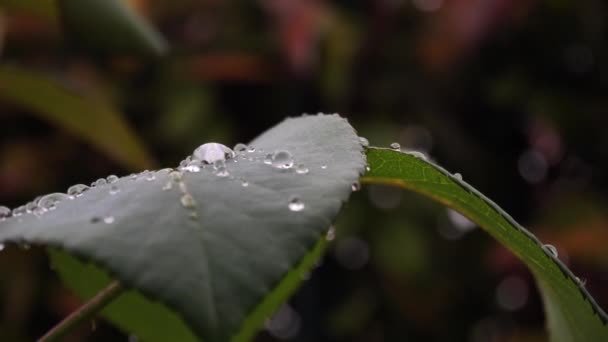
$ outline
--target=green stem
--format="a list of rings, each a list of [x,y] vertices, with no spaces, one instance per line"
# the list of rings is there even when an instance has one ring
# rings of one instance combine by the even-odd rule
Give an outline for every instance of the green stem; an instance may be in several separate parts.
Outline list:
[[[69,315],[40,338],[37,342],[47,342],[58,341],[82,322],[90,319],[108,304],[123,292],[123,287],[118,281],[114,281],[78,309]]]

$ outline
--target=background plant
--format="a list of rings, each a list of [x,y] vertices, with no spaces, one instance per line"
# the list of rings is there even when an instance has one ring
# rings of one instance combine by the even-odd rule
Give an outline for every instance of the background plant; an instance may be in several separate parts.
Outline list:
[[[437,12],[421,12],[420,1],[400,5],[323,3],[299,4],[297,8],[278,8],[276,3],[220,5],[209,3],[137,2],[170,41],[176,53],[160,61],[120,57],[68,44],[54,21],[16,10],[5,12],[6,37],[1,61],[58,83],[72,91],[123,114],[119,126],[137,134],[141,150],[98,145],[91,136],[97,130],[78,130],[10,97],[3,89],[0,203],[14,207],[39,194],[66,189],[70,184],[89,182],[112,173],[125,174],[158,165],[174,165],[202,141],[246,142],[287,115],[324,110],[346,113],[360,133],[379,146],[398,140],[406,147],[429,151],[446,168],[459,172],[547,242],[554,244],[600,302],[605,304],[605,233],[604,200],[603,105],[603,14],[601,2],[508,2],[445,4]],[[333,251],[284,311],[300,326],[294,339],[369,340],[417,338],[487,339],[493,337],[542,338],[542,318],[539,301],[527,270],[480,232],[457,229],[459,217],[417,197],[381,187],[372,187],[357,194],[338,222],[338,239]],[[41,250],[4,250],[6,310],[3,333],[11,341],[38,336],[75,307],[74,297],[59,286]],[[119,333],[100,321],[79,331],[87,340],[115,338]],[[44,93],[25,86],[21,93],[35,101]],[[463,29],[472,17],[462,13],[478,13],[474,31]],[[15,90],[13,79],[1,78],[0,87]],[[72,116],[93,119],[78,108]],[[98,120],[79,127],[99,128]],[[259,339],[272,339],[265,332]]]

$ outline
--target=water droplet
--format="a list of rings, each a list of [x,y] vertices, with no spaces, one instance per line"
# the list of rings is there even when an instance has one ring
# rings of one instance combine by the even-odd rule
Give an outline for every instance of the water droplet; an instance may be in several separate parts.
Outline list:
[[[207,143],[198,147],[193,153],[193,158],[207,164],[212,164],[219,160],[223,161],[229,159],[234,158],[235,154],[233,150],[226,146],[218,143]]]
[[[459,173],[454,173],[453,176],[455,179],[462,181],[463,178],[461,174]]]
[[[11,215],[17,217],[22,215],[26,213],[27,213],[26,207],[23,205],[13,209],[11,213]]]
[[[156,179],[154,172],[147,172],[145,176],[145,180],[150,181],[152,181]]]
[[[0,220],[3,220],[11,216],[11,211],[8,207],[4,206],[0,206]]]
[[[95,187],[100,186],[107,184],[107,183],[106,179],[102,178],[101,178],[97,180],[91,184],[91,187]]]
[[[5,245],[1,243],[0,244],[0,251],[4,250],[5,249]]]
[[[280,151],[275,151],[271,156],[270,164],[275,168],[282,169],[289,169],[293,167],[294,163],[293,157],[292,157],[291,153],[287,151],[282,150]],[[265,158],[264,162],[268,165]]]
[[[428,161],[428,159],[427,155],[421,152],[417,151],[406,151],[407,154],[419,159],[423,159],[422,160]]]
[[[180,200],[182,205],[186,208],[194,208],[195,206],[195,201],[193,197],[189,194],[184,194],[181,198]]]
[[[26,204],[26,211],[29,213],[33,212],[37,207],[37,202],[30,202]]]
[[[107,177],[107,183],[111,184],[115,183],[120,179],[115,175],[111,175]]]
[[[367,138],[363,137],[359,137],[359,141],[362,146],[367,147],[369,146],[369,142]]]
[[[32,212],[34,215],[39,216],[43,215],[47,210],[47,209],[40,207],[36,207]]]
[[[218,167],[215,173],[216,176],[221,177],[228,177],[230,174],[226,168],[225,166],[221,166],[219,167]]]
[[[355,182],[351,185],[351,189],[353,192],[358,191],[361,189],[361,186],[359,182]]]
[[[245,180],[244,179],[241,183],[242,186],[244,187],[248,187],[249,185],[249,183]]]
[[[545,244],[543,247],[545,250],[549,252],[552,256],[557,258],[558,256],[558,252],[556,247],[550,244]]]
[[[172,182],[170,181],[168,181],[162,188],[163,191],[167,191],[172,189]]]
[[[120,192],[120,188],[116,187],[118,186],[112,185],[109,191],[110,196],[111,195],[114,195]]]
[[[305,206],[305,205],[301,200],[299,197],[294,196],[289,200],[288,205],[289,210],[296,212],[298,212],[304,210]]]
[[[321,164],[321,169],[327,169],[327,165],[323,164],[322,166]]]
[[[115,219],[113,216],[107,216],[103,218],[104,223],[109,224],[110,224],[114,223]]]
[[[82,184],[76,184],[67,189],[67,194],[70,196],[74,197],[78,197],[82,196],[83,193],[89,189],[90,188],[86,185]]]
[[[295,169],[296,173],[301,174],[306,174],[310,171],[309,170],[304,164],[298,164]]]
[[[247,152],[252,153],[256,151],[255,147],[251,146],[249,146],[247,150]]]
[[[394,142],[390,144],[390,148],[394,150],[400,150],[401,148],[400,144],[396,142]]]
[[[326,240],[329,241],[333,241],[335,239],[336,233],[335,227],[332,224],[328,230],[326,234]]]
[[[371,171],[371,168],[368,164],[365,169],[366,169],[367,172]]]
[[[69,199],[69,196],[63,193],[53,193],[46,195],[39,199],[36,205],[47,210],[53,210],[56,208],[57,204],[66,199]]]
[[[234,152],[238,153],[242,153],[248,150],[248,146],[244,144],[240,143],[239,143],[234,146]]]
[[[270,153],[268,154],[264,157],[263,162],[264,164],[268,164],[268,165],[272,164],[273,154]]]
[[[183,167],[181,169],[188,172],[192,172],[195,173],[200,172],[200,167],[197,161],[191,161]]]

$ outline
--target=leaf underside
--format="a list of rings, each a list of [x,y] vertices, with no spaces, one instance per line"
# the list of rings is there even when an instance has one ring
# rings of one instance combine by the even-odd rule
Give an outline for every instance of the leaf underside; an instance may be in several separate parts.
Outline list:
[[[550,336],[552,341],[608,341],[608,317],[585,288],[582,282],[532,234],[520,225],[494,203],[460,178],[442,168],[415,155],[389,149],[375,148],[367,148],[368,163],[371,169],[362,179],[362,183],[373,183],[395,185],[420,193],[456,210],[476,223],[511,251],[528,266],[535,278],[540,289],[544,302]]]
[[[302,272],[309,271],[323,250],[325,233],[365,167],[364,155],[355,132],[345,120],[336,115],[319,115],[286,120],[252,142],[256,152],[245,152],[225,163],[230,177],[218,177],[209,164],[199,172],[184,172],[178,181],[169,169],[134,177],[123,177],[113,184],[92,188],[76,199],[60,202],[55,209],[39,216],[29,213],[0,222],[0,241],[46,245],[93,262],[97,267],[75,259],[62,252],[52,251],[54,266],[70,286],[87,299],[110,281],[101,268],[129,287],[140,292],[128,291],[109,306],[105,312],[115,323],[146,341],[164,341],[177,338],[181,341],[209,341],[248,340],[260,325],[297,286],[302,280]],[[275,150],[287,150],[293,155],[296,164],[303,163],[310,171],[306,174],[298,174],[292,169],[282,170],[263,163],[264,155]],[[287,204],[295,195],[306,205],[302,211],[291,211]],[[194,201],[183,203],[184,196],[191,196]],[[112,185],[121,191],[110,195]],[[113,223],[103,222],[111,216]]]

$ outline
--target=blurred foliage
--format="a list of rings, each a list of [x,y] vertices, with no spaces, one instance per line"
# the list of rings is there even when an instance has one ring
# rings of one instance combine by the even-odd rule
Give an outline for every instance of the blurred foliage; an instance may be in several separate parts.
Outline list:
[[[0,5],[13,4],[0,14],[0,62],[55,81],[73,92],[119,112],[161,167],[173,165],[204,141],[245,142],[285,116],[309,112],[341,112],[375,146],[397,141],[403,146],[428,152],[438,163],[458,173],[544,240],[557,246],[561,259],[586,279],[587,288],[604,308],[608,307],[607,206],[608,183],[607,86],[607,4],[600,0],[521,0],[291,1],[267,0],[250,2],[131,0],[130,5],[144,15],[171,45],[171,53],[159,60],[99,52],[81,44],[55,21],[43,14],[24,9],[25,1],[1,0]],[[452,340],[463,341],[545,341],[542,307],[529,272],[512,255],[475,228],[469,228],[444,209],[415,195],[371,186],[354,195],[338,221],[338,239],[322,265],[257,341],[352,341]],[[94,123],[87,137],[41,118],[34,108],[2,98],[0,108],[0,203],[14,207],[42,193],[64,190],[71,184],[93,182],[97,177],[131,172],[109,151],[91,144]],[[22,251],[8,247],[0,255],[0,340],[30,342],[79,305],[77,299],[60,285],[41,249]],[[127,341],[127,337],[101,320],[74,333],[69,341]],[[31,91],[32,100],[42,95]]]

